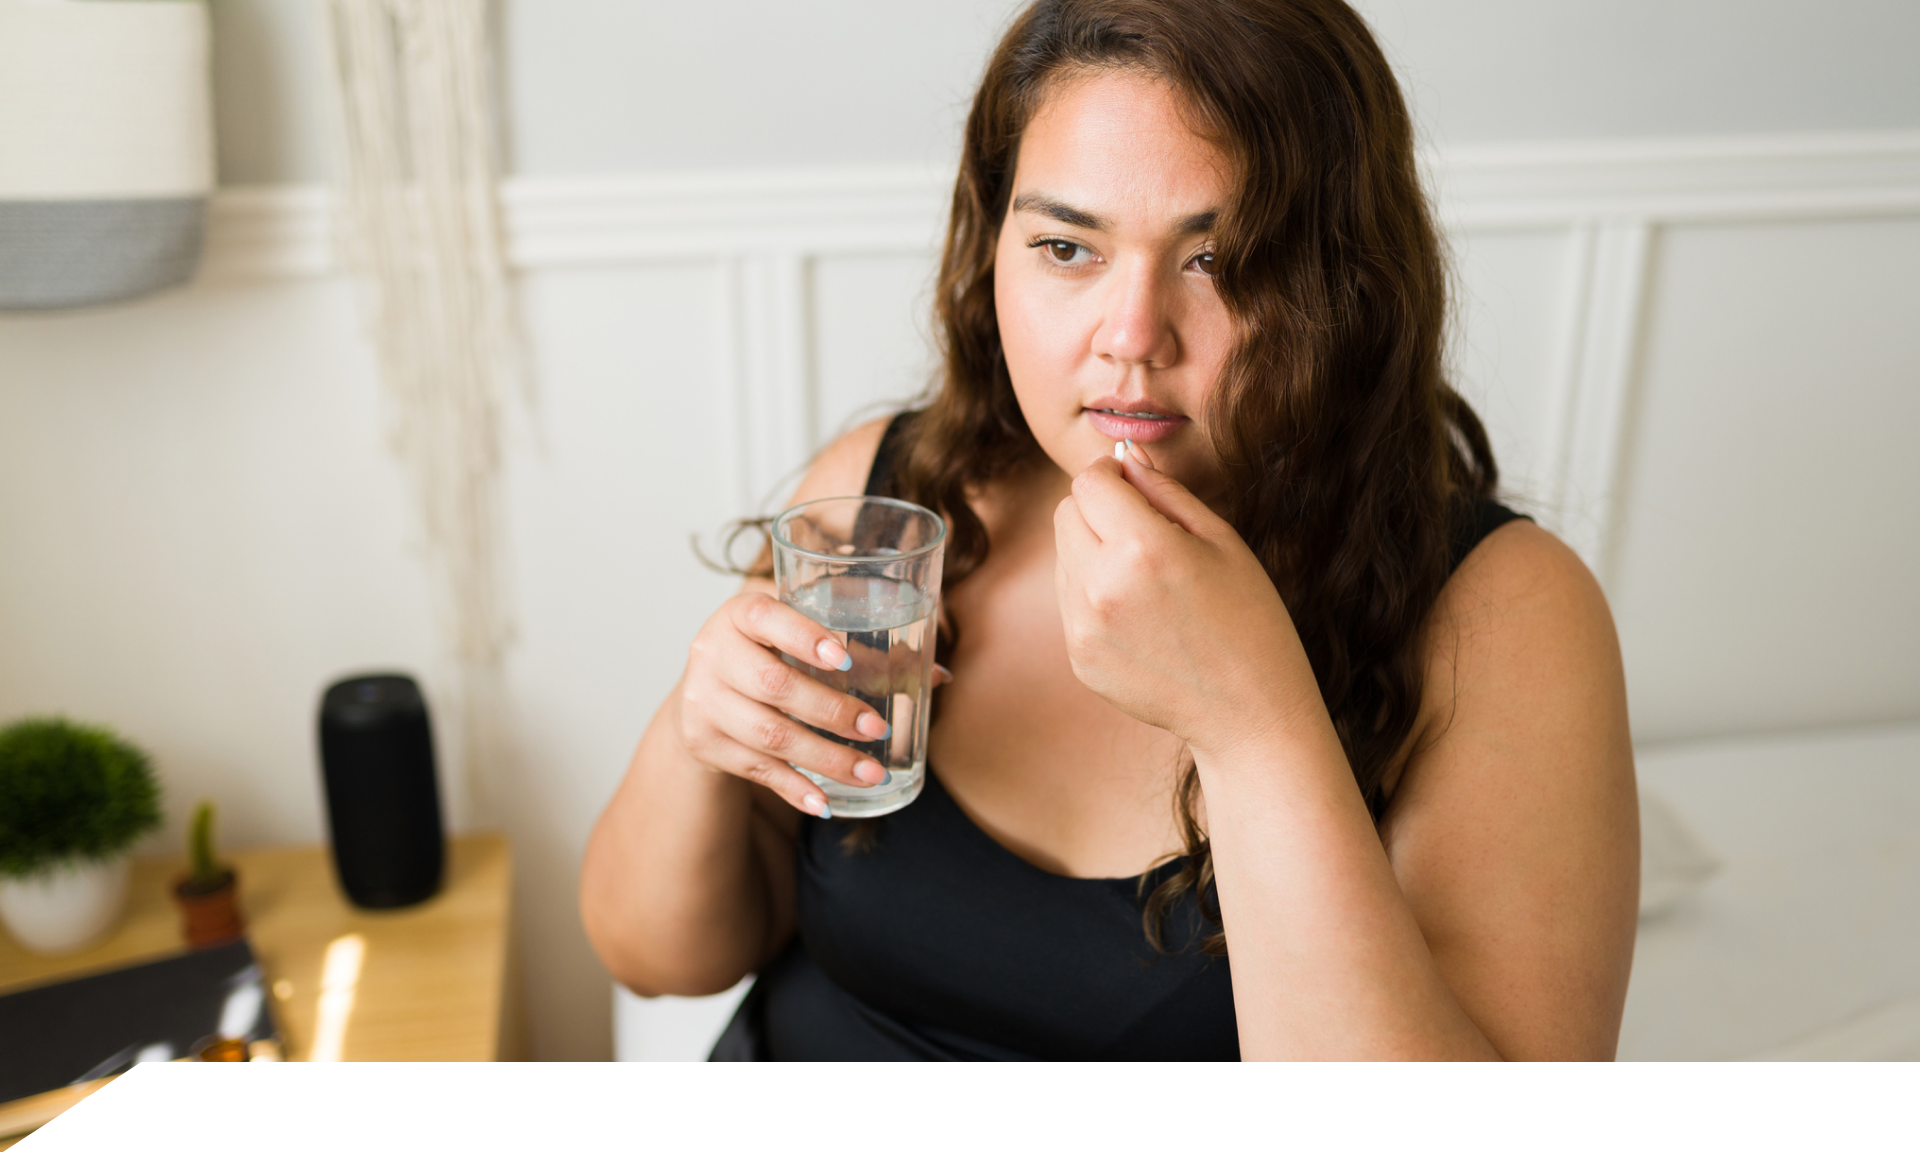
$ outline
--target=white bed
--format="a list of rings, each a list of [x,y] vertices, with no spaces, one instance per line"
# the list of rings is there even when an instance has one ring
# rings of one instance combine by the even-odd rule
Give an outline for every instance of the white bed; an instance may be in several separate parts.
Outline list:
[[[1639,751],[1638,768],[1643,794],[1668,802],[1722,867],[1665,912],[1643,917],[1620,1049],[1622,1059],[1920,1059],[1920,723],[1743,739]]]

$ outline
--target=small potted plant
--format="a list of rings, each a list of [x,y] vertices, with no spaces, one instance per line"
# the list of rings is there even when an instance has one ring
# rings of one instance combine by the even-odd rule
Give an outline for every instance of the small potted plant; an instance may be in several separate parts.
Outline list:
[[[117,920],[124,905],[130,847],[143,834],[160,823],[159,792],[147,755],[105,728],[54,718],[29,718],[0,729],[0,918],[23,948],[56,955],[81,949],[105,933]]]
[[[239,938],[244,928],[237,897],[237,876],[234,870],[217,860],[213,847],[214,805],[203,801],[194,812],[189,833],[189,873],[176,882],[174,893],[184,915],[184,931],[189,948],[204,948],[226,943]]]

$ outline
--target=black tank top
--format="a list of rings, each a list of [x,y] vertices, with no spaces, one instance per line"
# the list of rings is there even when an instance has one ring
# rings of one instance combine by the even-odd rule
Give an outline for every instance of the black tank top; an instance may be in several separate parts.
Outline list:
[[[973,823],[944,789],[933,765],[917,801],[881,819],[872,845],[852,852],[843,847],[844,823],[803,819],[797,841],[796,939],[760,977],[712,1052],[715,1060],[1238,1060],[1239,1050],[1228,959],[1207,957],[1197,943],[1211,928],[1191,893],[1173,907],[1165,925],[1166,954],[1157,953],[1144,937],[1141,898],[1181,864],[1175,859],[1143,877],[1086,879],[1051,874],[1014,855]],[[1452,541],[1455,567],[1482,538],[1518,514],[1483,500]],[[868,494],[888,494],[903,415],[887,428],[869,474]]]

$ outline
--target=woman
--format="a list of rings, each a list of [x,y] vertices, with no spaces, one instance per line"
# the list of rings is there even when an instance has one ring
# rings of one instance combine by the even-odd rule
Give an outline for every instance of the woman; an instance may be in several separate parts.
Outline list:
[[[1016,20],[992,59],[969,118],[937,297],[946,368],[924,411],[854,430],[820,454],[794,499],[881,490],[937,509],[950,522],[941,658],[952,670],[935,706],[926,793],[879,822],[823,822],[825,796],[789,763],[846,783],[875,784],[880,768],[791,718],[862,741],[879,735],[879,717],[782,664],[779,653],[829,669],[844,655],[831,636],[752,581],[705,624],[588,847],[581,900],[588,932],[614,976],[643,994],[708,994],[762,973],[722,1047],[747,1058],[1611,1058],[1631,961],[1637,888],[1637,811],[1620,660],[1605,600],[1580,562],[1549,533],[1491,503],[1495,466],[1479,421],[1442,378],[1445,267],[1414,171],[1409,115],[1365,23],[1339,0],[1041,0]]]

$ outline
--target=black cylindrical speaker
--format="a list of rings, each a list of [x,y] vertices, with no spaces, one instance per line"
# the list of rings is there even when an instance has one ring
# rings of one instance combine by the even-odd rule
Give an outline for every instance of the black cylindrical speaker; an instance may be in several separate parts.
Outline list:
[[[386,674],[346,678],[327,687],[319,715],[319,740],[335,866],[342,887],[354,904],[370,908],[393,908],[417,903],[438,891],[444,870],[444,842],[430,721],[419,686],[406,675]]]

